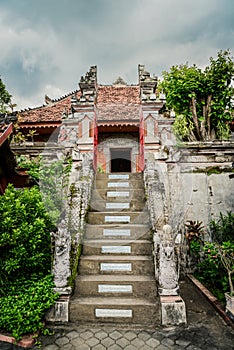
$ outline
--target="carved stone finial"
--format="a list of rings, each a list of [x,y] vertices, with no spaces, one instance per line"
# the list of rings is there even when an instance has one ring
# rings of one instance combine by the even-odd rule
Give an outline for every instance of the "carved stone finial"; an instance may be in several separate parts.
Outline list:
[[[93,105],[95,99],[97,86],[97,66],[91,66],[89,71],[85,74],[85,78],[83,75],[80,80],[79,85],[81,91],[81,95],[79,99],[77,101],[78,104],[89,104]]]
[[[125,86],[128,84],[122,79],[124,78],[118,77],[115,82],[113,82],[114,87],[116,85],[123,86],[121,85]]]
[[[146,70],[144,65],[139,64],[138,67],[139,83],[141,90],[141,96],[145,97],[143,99],[144,102],[149,102],[156,101],[155,93],[157,86],[157,80],[158,80],[156,76],[151,77],[149,72],[147,71]]]
[[[46,105],[52,105],[53,101],[46,93],[45,97],[45,101]]]

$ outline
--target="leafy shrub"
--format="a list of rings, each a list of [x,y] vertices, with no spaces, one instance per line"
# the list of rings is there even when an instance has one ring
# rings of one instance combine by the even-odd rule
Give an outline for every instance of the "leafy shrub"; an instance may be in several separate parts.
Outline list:
[[[26,169],[28,174],[34,181],[38,182],[39,180],[39,174],[41,159],[41,157],[36,157],[32,159],[32,158],[22,155],[21,155],[17,157],[17,163],[19,168],[21,168]]]
[[[54,227],[44,207],[39,189],[36,186],[30,189],[18,190],[14,189],[12,185],[9,185],[4,195],[0,197],[0,276],[0,328],[12,333],[17,339],[24,333],[31,332],[42,329],[42,319],[45,312],[54,302],[57,297],[53,291],[53,285],[51,273],[51,247],[50,232]]]
[[[23,276],[20,280],[16,280],[6,286],[0,295],[0,328],[12,333],[13,336],[18,340],[22,334],[29,333],[34,333],[37,331],[44,330],[43,317],[47,309],[52,306],[57,298],[57,294],[53,293],[53,281],[51,275],[41,276],[34,275],[29,279],[25,279]]]
[[[205,255],[203,261],[197,265],[197,268],[194,274],[220,301],[224,302],[225,300],[224,293],[229,290],[229,286],[227,274],[223,266],[220,258],[217,252],[213,243],[206,242],[204,246],[204,251]]]
[[[219,300],[225,301],[224,292],[232,291],[233,287],[232,285],[234,281],[233,277],[234,269],[234,234],[233,236],[234,228],[234,213],[229,212],[225,215],[221,214],[218,220],[211,221],[210,226],[212,242],[205,242],[204,247],[204,259],[196,268],[195,275],[202,283],[208,287]]]
[[[187,242],[188,252],[187,259],[187,263],[188,267],[192,270],[194,270],[194,267],[199,263],[201,259],[201,255],[202,247],[204,243],[204,226],[202,226],[202,222],[189,220],[185,225],[186,232],[185,233],[185,237]]]
[[[21,191],[15,190],[11,184],[5,192],[4,196],[0,196],[0,250],[1,258],[0,263],[1,277],[9,278],[7,276],[15,277],[36,272],[49,273],[51,266],[50,231],[54,228],[44,208],[39,190],[35,187]],[[1,279],[0,284],[1,287]]]
[[[218,243],[223,243],[221,242],[229,241],[234,242],[234,213],[230,212],[227,212],[226,216],[221,213],[219,218],[217,221],[213,220],[210,222],[210,226],[211,236],[212,240]]]

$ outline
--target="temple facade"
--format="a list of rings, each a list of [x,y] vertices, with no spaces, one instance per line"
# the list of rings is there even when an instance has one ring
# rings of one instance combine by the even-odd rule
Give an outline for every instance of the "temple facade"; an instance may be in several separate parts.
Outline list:
[[[111,85],[100,85],[97,80],[97,67],[93,66],[80,80],[79,89],[57,100],[52,100],[45,95],[45,105],[38,108],[30,109],[21,112],[18,121],[20,131],[27,135],[29,130],[35,130],[34,141],[45,142],[52,139],[64,147],[74,149],[79,153],[88,153],[93,159],[94,169],[100,172],[143,172],[147,153],[157,153],[173,144],[173,137],[171,129],[174,119],[167,113],[163,113],[163,107],[165,103],[165,96],[159,93],[157,87],[157,78],[146,71],[144,65],[138,65],[139,82],[135,85],[127,85],[120,77]]]

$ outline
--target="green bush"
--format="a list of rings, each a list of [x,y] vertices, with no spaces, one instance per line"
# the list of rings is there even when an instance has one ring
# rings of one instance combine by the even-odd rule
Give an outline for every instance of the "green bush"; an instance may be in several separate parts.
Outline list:
[[[194,274],[196,278],[197,278],[217,297],[220,301],[224,302],[225,300],[224,293],[229,290],[229,286],[227,274],[223,266],[220,258],[217,253],[214,243],[206,242],[204,246],[204,251],[205,255],[203,261],[197,265],[197,268]]]
[[[234,213],[230,212],[227,212],[226,216],[221,213],[219,219],[215,221],[215,220],[210,221],[210,226],[211,236],[212,240],[218,243],[223,243],[221,242],[229,241],[234,242]]]
[[[36,182],[40,181],[39,180],[39,173],[41,161],[41,157],[36,157],[32,159],[29,157],[22,155],[21,155],[16,158],[17,159],[17,163],[19,168],[22,168],[27,170],[27,174]]]
[[[54,302],[57,297],[53,291],[53,285],[51,273],[51,247],[50,232],[54,227],[44,207],[39,189],[36,186],[30,189],[18,190],[14,189],[12,185],[9,185],[3,196],[0,196],[0,215],[1,219],[0,224],[0,328],[12,333],[17,339],[24,333],[31,332],[42,329],[42,319],[45,312]]]
[[[4,196],[0,196],[0,252],[1,256],[0,265],[1,274],[0,287],[2,278],[17,277],[23,274],[30,274],[38,272],[48,273],[51,267],[50,233],[53,228],[49,217],[42,202],[39,190],[35,187],[18,191],[14,189],[11,184],[5,192]]]
[[[202,262],[198,264],[196,270],[194,274],[220,301],[225,301],[224,293],[230,291],[230,282],[228,279],[227,267],[224,263],[224,259],[229,261],[229,269],[234,271],[234,213],[229,212],[225,215],[221,213],[218,220],[214,220],[210,222],[211,242],[205,242],[204,247],[204,258]],[[230,276],[230,277],[234,283],[234,278]]]
[[[51,275],[41,276],[32,275],[30,279],[22,278],[13,282],[8,284],[2,291],[0,298],[0,329],[3,329],[9,332],[18,340],[23,334],[36,332],[44,329],[43,318],[47,309],[51,307],[57,299],[57,295],[53,291],[53,280]]]

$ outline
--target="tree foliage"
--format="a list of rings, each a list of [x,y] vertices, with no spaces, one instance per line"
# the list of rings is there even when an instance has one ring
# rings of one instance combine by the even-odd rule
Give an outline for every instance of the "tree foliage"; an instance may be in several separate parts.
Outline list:
[[[11,101],[11,97],[12,97],[6,89],[6,88],[0,77],[0,113],[6,113],[8,108],[10,105]]]
[[[233,118],[234,104],[233,106],[234,89],[232,85],[232,81],[234,77],[234,64],[233,60],[230,56],[229,50],[218,52],[217,59],[210,58],[210,65],[203,70],[194,65],[190,66],[186,63],[181,65],[172,66],[169,72],[163,72],[163,80],[160,87],[166,93],[167,108],[175,111],[176,115],[174,126],[174,131],[177,137],[186,141],[195,141],[219,139],[228,139],[230,131],[229,127],[229,123]]]

